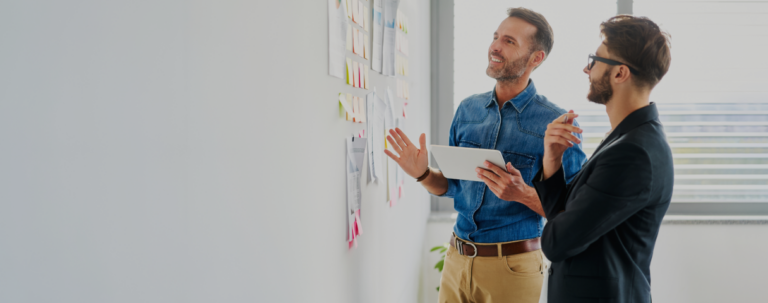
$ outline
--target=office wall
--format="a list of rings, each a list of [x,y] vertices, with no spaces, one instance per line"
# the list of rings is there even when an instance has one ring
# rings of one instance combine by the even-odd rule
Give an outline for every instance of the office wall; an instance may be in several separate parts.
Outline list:
[[[344,137],[365,127],[338,119],[337,93],[353,90],[328,74],[327,1],[182,1],[178,0],[128,1],[9,1],[0,3],[0,265],[0,302],[411,302],[417,299],[420,257],[430,197],[412,179],[405,182],[405,198],[392,208],[385,204],[386,188],[379,184],[364,185],[362,210],[364,231],[357,249],[347,250],[345,212]],[[411,101],[405,126],[407,134],[429,133],[429,1],[407,0],[401,5],[410,18]],[[388,85],[395,89],[395,80],[373,73],[373,85],[381,92]]]

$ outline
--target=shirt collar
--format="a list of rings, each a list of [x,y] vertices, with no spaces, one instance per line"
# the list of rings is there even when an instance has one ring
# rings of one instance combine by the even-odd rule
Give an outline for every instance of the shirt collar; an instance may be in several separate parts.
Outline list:
[[[609,134],[606,139],[615,137],[626,133],[646,122],[654,120],[658,120],[659,114],[655,103],[652,101],[649,105],[636,110],[623,119]]]
[[[514,98],[504,103],[504,106],[507,106],[507,104],[511,104],[516,109],[518,113],[521,113],[537,93],[537,90],[531,78],[529,81],[527,87],[519,94]],[[494,105],[498,106],[498,104],[494,87],[492,92],[491,97],[486,106],[487,107]]]

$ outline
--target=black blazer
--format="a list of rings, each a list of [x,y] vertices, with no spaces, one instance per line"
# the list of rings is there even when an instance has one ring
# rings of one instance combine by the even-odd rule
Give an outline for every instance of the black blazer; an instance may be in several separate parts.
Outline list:
[[[548,284],[548,302],[650,302],[650,265],[655,243],[661,222],[669,206],[672,194],[674,177],[672,153],[665,137],[655,104],[651,104],[628,115],[600,145],[590,159],[570,183],[566,185],[562,168],[547,180],[534,183],[548,220],[543,230],[542,241],[543,252],[552,263]],[[541,180],[541,169],[534,180]]]

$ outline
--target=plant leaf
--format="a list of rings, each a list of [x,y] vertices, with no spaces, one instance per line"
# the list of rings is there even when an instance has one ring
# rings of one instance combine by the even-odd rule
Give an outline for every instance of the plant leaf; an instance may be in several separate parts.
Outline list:
[[[432,248],[431,248],[430,252],[436,251],[436,250],[444,248],[443,246],[436,246]]]
[[[436,288],[439,293],[439,288],[441,288],[439,286]]]
[[[441,260],[436,263],[435,268],[439,270],[441,272],[442,272],[444,265],[444,260]]]

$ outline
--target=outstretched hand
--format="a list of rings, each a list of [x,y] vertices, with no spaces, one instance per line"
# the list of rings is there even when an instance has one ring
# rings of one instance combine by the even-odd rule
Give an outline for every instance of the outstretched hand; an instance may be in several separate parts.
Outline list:
[[[419,138],[419,147],[412,143],[402,130],[396,128],[389,130],[390,135],[387,136],[387,140],[390,144],[397,155],[388,150],[384,150],[385,154],[395,161],[403,170],[407,174],[416,179],[426,172],[428,165],[428,152],[426,146],[426,137],[424,133],[421,134]]]

